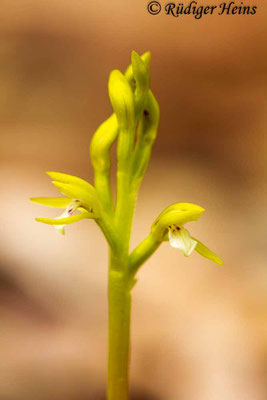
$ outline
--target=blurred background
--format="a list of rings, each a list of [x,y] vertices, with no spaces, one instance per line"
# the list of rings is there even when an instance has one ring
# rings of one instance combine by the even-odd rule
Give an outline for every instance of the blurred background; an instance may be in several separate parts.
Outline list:
[[[52,227],[36,223],[34,217],[57,215],[57,211],[29,203],[29,197],[57,195],[44,171],[53,170],[77,175],[94,182],[88,154],[89,142],[98,125],[112,113],[107,91],[108,73],[115,68],[124,70],[129,63],[131,50],[152,52],[151,73],[153,90],[161,106],[161,124],[152,159],[140,192],[133,229],[132,249],[148,234],[152,222],[167,205],[177,201],[198,203],[207,210],[199,222],[190,224],[189,230],[223,258],[225,264],[220,267],[194,254],[188,259],[165,243],[141,270],[133,295],[131,378],[132,400],[267,400],[267,341],[266,200],[267,56],[267,3],[257,0],[244,2],[259,6],[255,16],[206,16],[196,21],[192,16],[168,17],[164,13],[154,16],[148,14],[145,0],[126,1],[68,0],[2,0],[0,20],[0,96],[1,162],[0,325],[0,400],[104,400],[106,378],[107,328],[107,245],[93,221],[83,221],[70,226],[65,237],[60,236]],[[204,4],[216,4],[216,0],[205,0]]]

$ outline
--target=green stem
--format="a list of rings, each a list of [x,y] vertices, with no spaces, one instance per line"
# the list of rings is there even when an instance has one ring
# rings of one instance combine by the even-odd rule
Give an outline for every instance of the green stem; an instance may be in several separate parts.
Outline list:
[[[123,261],[121,258],[117,258],[111,251],[110,259],[108,292],[109,308],[109,341],[108,364],[107,400],[128,400],[129,384],[129,357],[130,335],[130,323],[131,301],[131,296],[128,279],[127,266],[127,261]]]
[[[120,236],[120,242],[123,247],[125,252],[128,254],[130,238],[133,216],[135,208],[137,193],[131,189],[129,181],[129,176],[128,174],[117,172],[118,179],[117,200],[115,215],[115,222],[118,233]]]
[[[131,280],[134,280],[135,276],[137,272],[141,266],[157,249],[161,244],[162,242],[158,241],[154,236],[154,235],[150,233],[147,238],[144,239],[133,251],[130,255],[129,258],[129,276]]]
[[[127,174],[122,174],[118,180],[118,195],[115,219],[115,224],[118,237],[116,249],[112,248],[110,252],[109,277],[109,293],[108,297],[109,305],[109,340],[108,373],[107,400],[128,400],[129,384],[129,354],[130,332],[131,294],[132,280],[129,276],[129,245],[131,228],[136,198],[136,193],[129,192],[129,178]]]

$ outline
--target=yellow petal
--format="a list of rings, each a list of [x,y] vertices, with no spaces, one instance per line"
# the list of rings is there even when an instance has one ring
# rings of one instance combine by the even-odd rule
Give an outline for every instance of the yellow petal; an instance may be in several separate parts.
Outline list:
[[[202,256],[220,265],[224,264],[223,263],[223,262],[218,255],[211,251],[211,250],[198,240],[193,238],[193,239],[197,241],[197,246],[196,244],[195,251],[197,252]]]
[[[97,202],[95,188],[93,192],[88,192],[85,188],[75,185],[62,183],[57,181],[52,181],[52,182],[57,188],[61,193],[67,196],[72,199],[76,199],[80,200],[86,205],[88,209],[92,208],[93,212],[97,214],[98,206]]]
[[[70,184],[82,187],[90,192],[90,191],[94,191],[94,187],[88,182],[80,178],[75,176],[57,172],[53,172],[47,171],[49,172],[45,172],[55,181],[56,181],[67,184]]]
[[[85,214],[85,212],[76,215],[64,218],[57,218],[59,219],[53,218],[36,218],[35,220],[38,222],[40,222],[51,225],[65,225],[73,223],[86,218],[93,218],[92,214],[87,212]]]
[[[31,201],[35,203],[40,204],[51,207],[60,208],[65,208],[71,203],[72,199],[64,197],[55,198],[49,197],[38,197],[34,198],[30,198],[30,202]]]

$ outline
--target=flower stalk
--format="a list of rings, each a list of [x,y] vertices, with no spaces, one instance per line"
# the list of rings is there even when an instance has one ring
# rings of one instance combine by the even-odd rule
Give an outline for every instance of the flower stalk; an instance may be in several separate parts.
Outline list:
[[[130,241],[133,217],[139,188],[142,181],[150,159],[152,147],[157,135],[160,114],[158,104],[150,88],[150,76],[149,71],[150,53],[145,53],[140,57],[136,52],[132,52],[132,62],[123,75],[118,69],[111,72],[108,86],[110,99],[114,112],[95,132],[90,145],[90,155],[94,172],[94,186],[80,178],[56,172],[48,172],[53,184],[65,197],[41,197],[30,199],[36,203],[65,210],[57,218],[36,218],[37,221],[50,225],[54,225],[60,233],[64,234],[66,225],[84,219],[93,219],[102,231],[109,245],[108,295],[109,309],[109,334],[107,400],[129,400],[129,360],[131,305],[131,293],[136,281],[136,274],[145,261],[157,250],[164,241],[169,241],[170,245],[182,251],[183,255],[188,256],[194,251],[218,264],[222,264],[221,259],[197,239],[192,237],[184,225],[189,222],[198,220],[204,211],[202,207],[188,203],[176,203],[166,208],[153,223],[149,234],[131,253],[130,248]],[[110,149],[117,140],[117,186],[116,201],[114,201],[110,180]]]
[[[131,291],[129,285],[129,280],[127,271],[127,267],[122,260],[113,255],[111,250],[110,259],[108,285],[109,319],[108,327],[109,331],[108,338],[108,368],[107,397],[108,400],[127,400],[129,389],[129,360],[130,338],[130,325],[131,303]]]

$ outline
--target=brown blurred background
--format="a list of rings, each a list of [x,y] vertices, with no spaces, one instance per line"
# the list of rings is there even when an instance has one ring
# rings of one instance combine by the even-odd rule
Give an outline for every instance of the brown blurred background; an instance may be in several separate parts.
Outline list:
[[[29,196],[57,195],[44,171],[53,170],[74,174],[93,181],[88,152],[89,141],[98,125],[111,113],[107,92],[109,70],[116,68],[125,69],[129,62],[131,50],[152,52],[152,87],[161,105],[161,124],[152,159],[140,193],[133,230],[132,248],[146,236],[153,220],[165,206],[177,201],[195,202],[208,210],[198,223],[191,223],[190,230],[224,259],[224,267],[219,267],[195,254],[188,259],[167,244],[163,245],[139,273],[139,281],[133,293],[131,381],[134,400],[267,400],[267,347],[266,198],[266,159],[267,5],[263,0],[243,1],[259,7],[256,16],[208,16],[196,21],[191,15],[174,18],[162,14],[154,16],[148,14],[145,0],[108,1],[82,0],[75,2],[68,0],[2,0],[0,21],[0,64],[1,188],[0,345],[0,400],[103,400],[106,379],[107,305],[106,299],[107,245],[93,222],[83,221],[68,227],[66,237],[61,237],[51,227],[36,223],[33,217],[53,215],[58,213],[29,203]],[[216,0],[202,0],[206,4],[216,4]]]

